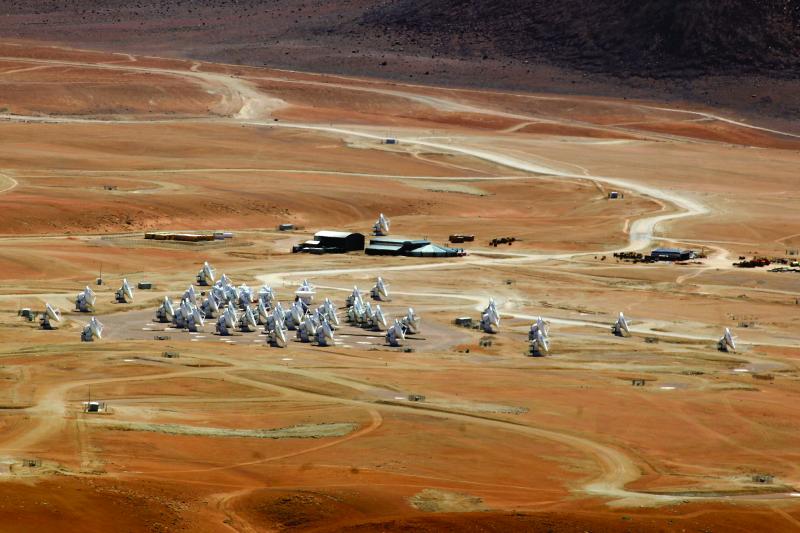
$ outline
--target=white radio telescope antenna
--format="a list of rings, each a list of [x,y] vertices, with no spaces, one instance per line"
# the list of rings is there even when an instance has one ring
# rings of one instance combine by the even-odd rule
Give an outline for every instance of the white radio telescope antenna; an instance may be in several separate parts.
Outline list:
[[[86,286],[84,290],[76,296],[75,305],[76,310],[82,312],[90,312],[94,310],[94,306],[96,301],[96,295],[89,286]]]
[[[487,333],[496,333],[499,331],[500,321],[501,317],[496,307],[496,304],[493,298],[490,298],[489,304],[482,314],[480,326],[483,331]]]
[[[723,336],[719,339],[718,344],[719,350],[727,352],[736,352],[735,337],[731,332],[729,328],[726,327],[724,331]]]
[[[57,308],[52,306],[48,303],[46,303],[45,311],[41,317],[40,324],[43,329],[55,329],[58,324],[62,321],[62,316],[60,310]]]
[[[387,330],[386,337],[386,341],[389,345],[394,347],[398,347],[402,346],[405,340],[406,330],[406,326],[399,320],[395,319],[394,324]]]
[[[379,236],[385,236],[389,234],[390,230],[390,220],[381,212],[379,216],[373,227],[373,231],[374,235]]]
[[[100,340],[102,337],[103,327],[104,327],[102,323],[93,316],[90,321],[84,328],[82,332],[81,337],[82,341],[87,342],[91,342],[95,340]]]
[[[196,278],[198,285],[203,286],[207,286],[211,285],[215,283],[215,270],[210,266],[208,262],[204,262],[204,263],[201,269],[198,273]]]
[[[128,283],[127,279],[123,279],[122,285],[116,292],[115,298],[118,303],[132,303],[134,298],[133,288]]]
[[[628,337],[631,335],[629,327],[629,322],[626,318],[622,312],[620,312],[616,321],[612,326],[612,331],[614,335],[622,337]]]
[[[374,300],[383,301],[389,301],[389,292],[388,287],[385,283],[382,277],[378,277],[374,286],[371,291],[371,296]]]

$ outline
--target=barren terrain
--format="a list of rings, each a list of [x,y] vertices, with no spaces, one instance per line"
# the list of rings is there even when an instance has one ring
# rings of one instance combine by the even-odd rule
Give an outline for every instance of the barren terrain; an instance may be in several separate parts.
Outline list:
[[[800,61],[800,2],[796,0],[540,0],[360,0],[195,0],[191,2],[140,0],[134,4],[110,0],[25,0],[6,0],[0,20],[0,32],[6,39],[45,40],[52,44],[104,50],[115,54],[114,60],[125,61],[132,53],[343,75],[368,76],[434,86],[472,87],[572,95],[588,94],[634,98],[652,98],[717,108],[763,122],[768,119],[790,129],[800,117]]]
[[[800,419],[795,408],[800,392],[800,273],[732,267],[739,256],[787,257],[800,246],[800,137],[796,129],[736,117],[714,108],[676,107],[661,101],[438,88],[369,79],[96,52],[18,42],[0,42],[0,498],[0,530],[384,531],[787,531],[800,529]],[[380,305],[394,319],[413,307],[422,318],[422,329],[400,349],[387,346],[383,333],[342,325],[335,346],[324,347],[293,341],[285,349],[270,347],[263,331],[217,336],[210,320],[203,331],[190,333],[153,320],[163,296],[180,297],[204,262],[251,288],[269,284],[286,305],[305,277],[340,308],[355,284],[367,292],[380,274],[390,284],[391,300]],[[465,257],[447,259],[291,254],[289,249],[322,228],[368,232],[380,211],[392,220],[392,233],[445,243],[451,233],[475,234]],[[706,256],[683,264],[622,263],[613,252],[648,251],[657,245],[691,247]],[[106,325],[102,340],[81,344],[79,334],[91,315],[73,311],[75,295],[89,283],[98,293],[94,314]],[[144,240],[149,230],[233,231],[232,240],[195,243]],[[477,317],[493,296],[503,321],[494,336],[452,324],[457,316]],[[527,357],[529,324],[541,315],[551,324],[551,355]],[[46,331],[16,315],[20,307],[42,312],[47,302],[65,312],[58,329]],[[154,283],[127,305],[113,302],[122,278]],[[611,336],[610,325],[621,310],[632,319],[632,337]],[[726,326],[738,335],[736,352],[719,352],[715,343]],[[104,413],[85,413],[82,401],[107,402]],[[491,238],[517,236],[513,245],[489,246]],[[299,229],[279,233],[279,223],[294,223]]]

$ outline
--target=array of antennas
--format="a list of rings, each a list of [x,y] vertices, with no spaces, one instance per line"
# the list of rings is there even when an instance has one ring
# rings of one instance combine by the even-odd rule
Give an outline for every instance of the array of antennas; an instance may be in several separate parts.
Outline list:
[[[390,220],[381,212],[379,216],[373,227],[373,234],[377,236],[384,236],[389,235],[390,229]]]
[[[407,335],[411,335],[419,333],[420,318],[414,311],[414,309],[409,307],[405,316],[400,319],[395,319],[393,324],[387,330],[385,338],[387,343],[391,346],[399,347],[404,344]]]
[[[542,356],[550,354],[550,323],[539,316],[531,326],[528,335],[530,355],[537,356]],[[495,300],[491,297],[488,305],[481,315],[480,329],[487,333],[495,334],[499,331],[500,317]],[[611,326],[611,331],[615,336],[626,337],[631,337],[630,322],[621,311],[616,320]],[[735,338],[729,328],[725,328],[723,335],[717,342],[718,350],[730,352],[736,352]]]
[[[336,307],[327,297],[316,309],[311,308],[317,292],[309,280],[303,280],[295,292],[295,300],[287,309],[278,301],[272,288],[265,285],[254,295],[253,290],[244,283],[236,287],[224,273],[217,280],[215,269],[205,261],[197,276],[197,284],[210,287],[202,301],[198,303],[198,295],[193,285],[189,286],[177,304],[166,295],[156,310],[155,320],[192,332],[204,331],[206,319],[216,319],[215,330],[219,335],[232,335],[235,331],[254,332],[263,325],[269,344],[284,348],[288,342],[288,331],[295,331],[297,340],[322,346],[336,345],[334,332],[340,325]],[[347,322],[374,331],[384,332],[387,344],[397,347],[403,345],[407,336],[419,333],[420,318],[411,307],[402,318],[389,319],[378,303],[374,306],[364,299],[359,288],[355,287],[346,300]],[[531,355],[546,355],[550,353],[550,323],[539,316],[530,328],[528,336]],[[494,335],[500,331],[501,316],[494,298],[490,298],[488,305],[481,313],[480,330]],[[47,303],[40,317],[41,329],[56,329],[63,319],[60,309]],[[75,297],[75,310],[79,312],[94,312],[97,295],[87,286]],[[82,328],[81,339],[87,342],[101,339],[104,326],[95,316]],[[371,299],[383,302],[390,301],[389,286],[379,276],[370,292]],[[622,337],[631,337],[630,322],[621,311],[611,327],[612,334]],[[717,343],[719,351],[736,352],[735,336],[726,328]],[[134,290],[124,278],[115,296],[118,303],[133,303]],[[376,234],[389,234],[389,221],[382,213],[375,225]]]
[[[335,345],[334,330],[340,325],[335,306],[328,298],[316,310],[311,307],[315,297],[315,289],[308,280],[304,280],[295,292],[295,300],[286,310],[278,300],[272,288],[266,285],[261,287],[255,295],[252,289],[245,284],[235,286],[225,273],[217,279],[213,268],[206,261],[197,276],[198,283],[209,283],[210,288],[205,294],[205,298],[198,304],[199,298],[194,286],[189,286],[182,296],[179,304],[165,296],[155,313],[155,320],[164,323],[171,323],[174,327],[191,331],[202,331],[207,319],[216,319],[214,328],[216,333],[222,336],[229,336],[238,332],[255,332],[263,325],[269,344],[284,348],[288,342],[288,330],[296,331],[297,339],[302,342],[312,342],[322,346]]]
[[[315,309],[311,306],[315,294],[315,290],[308,280],[304,280],[295,293],[295,301],[286,309],[278,302],[266,319],[265,328],[269,343],[276,347],[287,347],[289,331],[295,331],[296,340],[306,343],[314,343],[320,346],[332,346],[336,344],[334,331],[340,326],[340,322],[336,307],[330,299],[326,298],[322,304]]]
[[[83,291],[77,294],[75,300],[75,310],[81,312],[85,312],[89,313],[94,311],[97,296],[89,286],[86,286]],[[134,291],[127,279],[123,279],[122,284],[115,294],[115,301],[119,303],[132,303],[134,299]]]
[[[81,312],[94,312],[97,297],[93,290],[87,285],[82,292],[78,293],[75,299],[75,310]],[[81,340],[85,342],[91,342],[102,339],[103,324],[93,316],[87,325],[85,325],[81,332]],[[46,328],[51,328],[54,324],[60,322],[60,313],[54,312],[48,313],[49,310],[58,311],[47,304],[45,315],[42,326]],[[128,284],[125,280],[123,287]]]
[[[391,321],[387,318],[379,303],[373,307],[369,301],[365,301],[358,288],[354,287],[353,292],[346,298],[347,316],[347,321],[352,324],[363,328],[375,331],[386,332],[386,340],[389,345],[398,347],[402,346],[408,334],[414,334],[419,332],[420,317],[410,307],[405,317]],[[388,287],[382,278],[378,277],[371,293],[372,298],[382,301],[387,301],[389,294]]]
[[[176,328],[196,332],[204,331],[206,319],[216,319],[215,330],[221,335],[230,335],[237,329],[248,332],[256,331],[259,322],[265,321],[274,302],[274,293],[270,287],[263,286],[255,298],[252,289],[245,284],[235,286],[227,275],[222,274],[205,294],[205,298],[201,301],[193,285],[189,286],[182,296],[179,303],[174,302],[166,295],[155,313],[155,320],[162,323],[170,323]],[[215,270],[206,261],[198,275],[198,281],[209,282],[215,279]]]
[[[622,337],[631,337],[631,332],[630,327],[631,321],[626,318],[621,311],[611,329],[613,334]],[[717,341],[717,346],[720,351],[731,352],[736,352],[735,336],[731,333],[730,329],[726,327],[721,338]]]

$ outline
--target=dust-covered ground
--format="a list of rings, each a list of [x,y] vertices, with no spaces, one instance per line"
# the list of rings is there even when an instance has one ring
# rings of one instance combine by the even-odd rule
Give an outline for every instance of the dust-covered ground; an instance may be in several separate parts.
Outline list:
[[[767,122],[742,121],[718,109],[679,107],[659,101],[443,89],[384,81],[6,43],[0,46],[0,328],[0,518],[10,529],[251,531],[272,530],[630,531],[791,530],[799,527],[797,432],[800,273],[733,268],[738,256],[792,258],[800,243],[797,172],[800,138]],[[269,347],[263,328],[221,337],[208,319],[201,331],[187,332],[154,319],[160,300],[181,297],[205,260],[238,285],[271,286],[285,306],[306,277],[316,286],[316,303],[330,297],[344,322],[344,300],[356,284],[366,294],[380,274],[389,284],[390,301],[377,302],[392,323],[411,307],[422,317],[421,330],[398,349],[385,343],[384,333],[341,324],[333,347],[291,340],[285,349]],[[289,249],[322,228],[368,232],[380,211],[392,220],[392,233],[444,243],[452,233],[475,234],[465,257],[447,259],[291,254]],[[614,258],[614,251],[646,251],[658,245],[691,247],[706,256],[683,264],[630,264]],[[233,239],[193,244],[143,239],[149,230],[233,231]],[[495,335],[453,325],[456,316],[477,317],[494,297],[502,318]],[[538,315],[550,323],[550,355],[529,358],[527,332]],[[16,315],[23,306],[40,313],[48,302],[64,311],[58,329],[46,331]],[[98,294],[93,314],[73,311],[75,294],[90,283]],[[122,279],[152,282],[153,289],[135,289],[133,303],[114,303]],[[79,333],[92,315],[104,322],[103,339],[81,344]],[[621,310],[631,319],[631,337],[614,337],[609,328]],[[727,326],[738,336],[736,352],[719,352],[716,341]],[[101,414],[83,412],[89,398],[107,404]],[[514,236],[513,245],[489,246],[490,239]],[[294,223],[299,229],[279,233],[278,223]]]

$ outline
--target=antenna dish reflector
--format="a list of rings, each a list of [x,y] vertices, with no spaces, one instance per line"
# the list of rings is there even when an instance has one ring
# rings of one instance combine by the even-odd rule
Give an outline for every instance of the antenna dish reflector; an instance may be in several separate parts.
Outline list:
[[[58,324],[62,321],[62,317],[61,313],[59,309],[52,306],[48,303],[46,303],[45,310],[40,320],[40,324],[43,329],[55,329]]]
[[[102,339],[102,335],[104,326],[101,322],[94,317],[90,321],[84,328],[82,332],[81,337],[82,341],[87,342],[91,342]]]
[[[736,351],[735,336],[731,333],[730,329],[726,327],[724,331],[723,336],[719,339],[718,344],[718,348],[722,351],[735,353]]]

